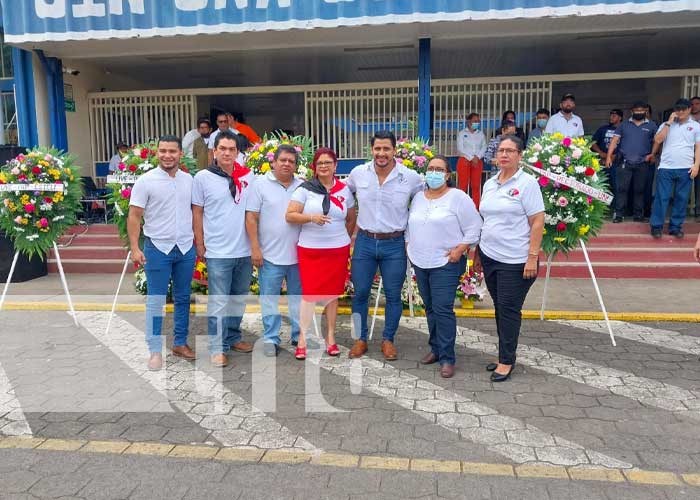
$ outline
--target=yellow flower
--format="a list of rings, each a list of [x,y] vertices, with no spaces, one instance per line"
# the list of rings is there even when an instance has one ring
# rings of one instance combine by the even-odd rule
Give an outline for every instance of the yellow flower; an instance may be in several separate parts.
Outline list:
[[[49,163],[44,160],[41,160],[37,163],[42,166],[47,167],[49,166]]]
[[[402,162],[404,165],[405,166],[409,168],[414,166],[414,162],[410,160],[403,160]]]
[[[28,223],[28,219],[26,218],[22,218],[21,223],[23,225],[27,225]]]
[[[29,203],[30,199],[30,197],[26,194],[25,194],[20,197],[20,203],[23,205],[25,205]]]
[[[434,156],[433,152],[429,150],[428,150],[425,152],[425,156],[428,158],[432,159]]]
[[[64,197],[62,192],[56,192],[53,196],[53,202],[56,203],[62,201]]]
[[[578,145],[579,146],[583,146],[586,144],[586,140],[583,138],[579,137],[579,138],[574,139],[574,144]]]
[[[72,171],[68,168],[65,168],[64,171],[66,174],[67,175],[72,175]]]
[[[269,162],[264,162],[261,167],[261,171],[262,173],[266,173],[270,171],[271,167]]]
[[[579,234],[579,235],[583,236],[584,235],[589,231],[590,227],[591,226],[587,225],[583,224],[585,225],[580,226],[578,230]]]
[[[564,137],[564,135],[559,132],[553,133],[551,137],[556,140],[562,140]]]
[[[0,181],[5,182],[7,182],[7,178],[5,174],[4,173],[0,173]]]
[[[598,159],[597,158],[593,158],[592,161],[592,163],[594,170],[598,171],[600,167],[600,164]]]
[[[251,160],[252,159],[255,160],[259,158],[260,158],[260,154],[257,150],[250,155]]]
[[[565,241],[567,239],[564,237],[556,237],[552,239],[555,240],[553,241],[560,243]]]
[[[546,228],[543,228],[543,235],[546,235],[547,233],[547,232]]]
[[[576,173],[575,172],[575,171],[574,167],[570,167],[567,169],[567,173],[572,174]]]

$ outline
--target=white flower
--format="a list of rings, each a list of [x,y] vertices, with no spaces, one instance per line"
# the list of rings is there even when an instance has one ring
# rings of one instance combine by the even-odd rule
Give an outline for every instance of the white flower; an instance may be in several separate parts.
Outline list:
[[[55,222],[65,219],[65,216],[61,215],[53,218],[52,221]]]
[[[15,167],[11,169],[11,173],[14,175],[19,175],[20,173],[20,169],[17,167]]]
[[[139,148],[134,148],[133,150],[133,154],[138,157],[141,155],[141,149]]]
[[[124,212],[123,211],[117,202],[116,204],[115,202],[114,207],[116,211],[119,216],[124,216]]]
[[[40,211],[51,211],[53,206],[51,203],[47,203],[45,202],[40,205]]]
[[[146,172],[153,168],[153,165],[149,162],[148,161],[141,163],[139,166],[139,168],[145,172]]]
[[[26,236],[26,238],[28,241],[32,241],[38,239],[39,237],[39,235],[37,234],[34,234]]]

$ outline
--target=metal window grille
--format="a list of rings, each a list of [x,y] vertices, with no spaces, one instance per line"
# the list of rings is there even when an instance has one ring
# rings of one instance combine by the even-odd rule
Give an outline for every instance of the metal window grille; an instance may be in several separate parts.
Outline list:
[[[686,98],[691,98],[691,97],[700,95],[700,74],[695,75],[690,75],[683,77],[682,82],[681,94]]]

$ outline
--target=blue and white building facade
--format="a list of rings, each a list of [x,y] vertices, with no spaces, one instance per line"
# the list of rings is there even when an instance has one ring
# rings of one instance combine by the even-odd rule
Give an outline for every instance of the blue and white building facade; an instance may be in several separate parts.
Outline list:
[[[454,139],[469,112],[479,112],[489,133],[497,126],[503,111],[513,109],[521,127],[530,128],[536,108],[557,106],[560,94],[573,91],[588,134],[604,122],[611,107],[627,108],[636,99],[648,100],[659,114],[679,96],[700,93],[700,60],[696,34],[700,32],[700,2],[693,0],[43,0],[0,0],[4,44],[2,54],[11,60],[0,73],[2,142],[18,142],[22,145],[53,144],[78,156],[86,175],[102,175],[103,163],[111,157],[116,141],[138,142],[165,133],[183,134],[193,127],[197,118],[224,109],[242,113],[258,132],[282,129],[313,136],[317,142],[333,147],[348,161],[364,157],[368,135],[380,128],[392,128],[400,135],[428,137],[442,153],[454,154]]]

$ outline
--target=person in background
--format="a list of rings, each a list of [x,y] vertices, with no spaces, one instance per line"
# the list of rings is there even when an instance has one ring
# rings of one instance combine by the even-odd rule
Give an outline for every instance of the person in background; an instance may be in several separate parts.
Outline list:
[[[211,122],[207,119],[199,119],[197,131],[198,135],[191,144],[191,156],[196,162],[198,171],[205,169],[209,166],[208,159],[208,139],[211,133]]]
[[[482,225],[482,220],[474,204],[466,193],[458,189],[453,189],[450,184],[451,169],[447,158],[437,154],[427,165],[426,179],[427,189],[416,194],[411,203],[407,231],[407,254],[414,268],[420,295],[424,302],[429,332],[430,352],[420,360],[422,364],[440,363],[440,373],[443,378],[450,378],[454,375],[456,328],[456,319],[454,311],[455,291],[466,266],[466,256],[470,246],[478,242]]]
[[[315,178],[302,184],[292,195],[286,214],[286,222],[301,225],[298,247],[299,267],[303,295],[300,314],[300,334],[295,356],[299,360],[306,359],[308,334],[317,301],[323,303],[327,329],[326,339],[326,353],[331,356],[338,356],[340,352],[335,340],[335,331],[339,296],[344,293],[350,252],[351,236],[355,229],[357,213],[354,197],[346,185],[335,177],[337,157],[334,151],[328,148],[318,148],[311,167]]]
[[[119,173],[119,165],[124,157],[128,155],[129,147],[125,142],[121,141],[116,144],[117,153],[110,159],[108,170],[110,174]]]
[[[194,157],[193,146],[196,140],[197,139],[203,137],[203,124],[205,121],[208,126],[208,130],[206,130],[206,137],[203,139],[206,144],[211,131],[211,122],[206,118],[200,118],[197,123],[197,128],[191,130],[186,133],[182,140],[184,154],[191,157]]]
[[[623,119],[623,112],[619,109],[611,109],[609,117],[609,122],[597,129],[592,138],[593,142],[591,149],[598,154],[601,160],[605,164],[610,144],[616,131]],[[609,181],[612,193],[616,193],[615,187],[616,181],[615,177],[616,173],[616,167],[618,163],[617,159],[613,155],[610,170]]]
[[[605,160],[605,166],[610,169],[611,175],[616,175],[616,179],[614,195],[615,210],[614,223],[622,222],[626,212],[629,188],[632,184],[633,192],[633,216],[635,221],[640,222],[644,221],[644,192],[649,172],[649,165],[653,162],[659,147],[654,141],[657,125],[646,118],[646,105],[643,101],[633,103],[630,118],[618,126],[614,131]]]
[[[668,234],[680,239],[684,237],[682,226],[685,220],[689,196],[693,180],[697,177],[700,166],[700,124],[690,118],[690,101],[686,99],[679,99],[674,106],[674,111],[666,122],[661,124],[655,136],[655,142],[659,145],[663,144],[663,151],[658,169],[656,191],[652,209],[652,215],[650,221],[652,238],[661,238],[666,212],[671,198],[673,198],[672,212],[668,230]]]
[[[180,139],[174,136],[160,136],[157,148],[158,166],[139,177],[132,189],[127,224],[132,260],[136,266],[144,266],[148,284],[146,304],[146,340],[150,355],[147,367],[151,370],[160,370],[163,364],[162,350],[163,342],[161,334],[164,308],[169,285],[171,281],[174,306],[174,324],[173,355],[189,360],[195,360],[195,353],[187,344],[189,328],[191,285],[196,256],[193,244],[192,207],[191,203],[193,180],[191,175],[180,171],[179,167],[182,154]],[[143,223],[144,244],[142,251],[139,246],[142,219]]]
[[[256,131],[247,124],[243,115],[239,113],[235,113],[231,115],[232,121],[232,127],[236,129],[238,133],[246,137],[251,145],[261,142],[261,137],[255,132]]]
[[[522,308],[526,295],[536,279],[538,271],[538,257],[544,229],[544,203],[540,187],[536,179],[523,171],[520,167],[524,146],[523,142],[515,136],[503,136],[497,150],[499,173],[487,181],[484,187],[480,213],[484,220],[480,242],[473,262],[476,272],[483,270],[487,287],[494,303],[499,345],[499,363],[490,363],[486,369],[492,372],[491,382],[503,382],[510,377],[514,369],[522,316]]]
[[[522,128],[517,126],[516,113],[512,110],[508,110],[503,113],[502,118],[501,125],[506,122],[511,122],[516,123],[516,131],[515,135],[519,137],[524,141],[525,139],[525,134]]]
[[[694,192],[695,200],[694,215],[696,222],[700,222],[700,176],[697,176],[694,180]],[[695,96],[690,99],[691,105],[691,118],[695,121],[700,123],[700,96]]]
[[[545,129],[545,133],[549,134],[560,133],[564,136],[574,138],[584,136],[584,129],[582,121],[580,117],[573,113],[576,108],[575,97],[572,93],[567,93],[562,96],[560,104],[560,111],[553,115],[549,120]]]
[[[456,142],[457,149],[460,154],[457,164],[457,181],[458,187],[461,191],[468,192],[471,185],[471,197],[478,209],[480,197],[481,187],[481,179],[483,171],[483,159],[487,144],[485,136],[481,128],[481,120],[479,115],[475,113],[471,113],[467,117],[465,129],[459,132]]]
[[[264,354],[269,357],[277,356],[279,351],[281,319],[279,308],[279,299],[283,281],[286,283],[291,327],[291,344],[297,346],[299,335],[299,308],[302,293],[297,254],[300,226],[287,223],[285,217],[293,193],[303,182],[295,176],[299,155],[292,145],[281,144],[275,152],[271,171],[257,178],[246,206],[246,228],[251,244],[252,263],[258,270],[262,314],[264,345]]]
[[[539,108],[536,113],[536,117],[535,128],[532,129],[528,137],[528,146],[532,139],[540,138],[544,133],[547,124],[550,117],[550,111],[545,108]]]
[[[498,158],[496,154],[496,150],[501,140],[504,136],[515,135],[515,122],[510,121],[508,122],[504,122],[501,127],[498,134],[490,140],[484,155],[484,162],[495,168],[498,168]]]
[[[650,218],[653,198],[653,188],[656,175],[658,159],[658,152],[661,148],[655,145],[657,149],[655,149],[656,153],[654,159],[648,164],[647,179],[644,192],[644,216],[646,219]],[[653,118],[653,113],[652,106],[647,103],[646,118],[656,124],[656,122]]]

